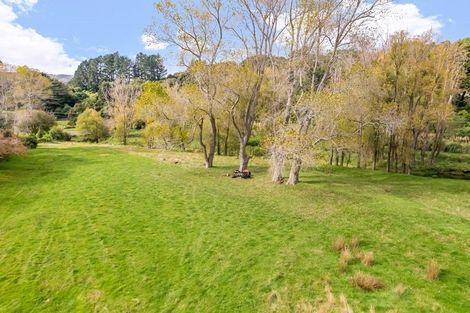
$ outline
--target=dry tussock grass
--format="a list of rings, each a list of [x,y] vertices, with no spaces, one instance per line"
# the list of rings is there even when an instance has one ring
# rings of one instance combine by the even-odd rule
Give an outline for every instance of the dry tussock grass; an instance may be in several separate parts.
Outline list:
[[[341,251],[341,253],[339,263],[339,267],[341,271],[347,270],[346,269],[349,264],[353,259],[353,257],[349,249],[347,248]]]
[[[440,272],[441,271],[439,263],[435,260],[431,260],[427,265],[426,270],[426,275],[427,279],[432,280],[436,280],[439,278]]]
[[[361,261],[364,266],[369,267],[373,265],[375,260],[374,253],[370,251],[368,252],[363,253],[361,257]]]
[[[354,250],[358,249],[360,244],[360,240],[357,236],[353,236],[350,243],[350,247],[353,251]]]
[[[352,285],[357,288],[359,288],[365,291],[373,291],[384,288],[385,287],[383,283],[377,278],[371,275],[365,274],[360,272],[355,274],[351,281]]]
[[[346,243],[345,241],[342,237],[337,237],[333,243],[333,248],[336,252],[340,252],[346,248]]]

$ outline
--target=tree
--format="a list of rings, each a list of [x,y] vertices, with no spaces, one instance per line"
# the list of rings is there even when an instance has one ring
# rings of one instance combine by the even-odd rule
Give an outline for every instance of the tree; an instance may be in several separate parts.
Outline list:
[[[163,60],[159,54],[155,55],[147,55],[142,53],[138,53],[136,57],[135,62],[133,69],[134,73],[134,77],[146,81],[157,81],[162,80],[166,76],[167,72],[163,64]]]
[[[141,86],[133,82],[129,82],[122,78],[120,78],[112,82],[109,89],[106,94],[108,102],[108,113],[114,123],[115,135],[121,140],[122,144],[127,145],[127,141],[134,116],[134,105],[141,91]]]
[[[188,68],[193,78],[206,100],[204,105],[197,108],[206,115],[210,125],[210,138],[207,150],[202,137],[200,143],[204,155],[206,168],[213,167],[217,141],[217,125],[216,108],[217,104],[215,97],[218,91],[218,84],[214,66],[221,54],[225,28],[228,18],[222,11],[222,2],[218,0],[203,0],[197,5],[184,0],[179,3],[168,0],[163,0],[156,3],[157,11],[165,22],[163,26],[159,25],[149,29],[149,35],[155,40],[170,44],[180,49],[180,63]],[[202,130],[205,119],[200,118],[200,129]]]
[[[67,117],[68,110],[75,105],[76,101],[75,97],[71,94],[69,87],[63,83],[55,79],[51,79],[51,93],[49,97],[44,100],[44,106],[45,110],[53,113],[57,116],[61,118]]]
[[[0,128],[6,128],[11,126],[12,118],[10,112],[15,109],[14,94],[14,89],[16,77],[15,73],[8,70],[5,64],[0,64],[0,111],[1,115],[0,122]]]
[[[149,148],[156,148],[158,140],[162,142],[165,149],[178,148],[185,150],[187,145],[193,140],[191,133],[193,128],[193,124],[191,120],[190,107],[178,102],[177,91],[173,90],[169,87],[158,82],[146,82],[143,87],[143,90],[135,105],[135,120],[141,120],[145,122],[145,127],[144,138]]]
[[[158,55],[147,55],[140,53],[137,55],[135,61],[127,57],[119,55],[118,52],[101,56],[83,61],[78,67],[71,82],[71,84],[84,90],[94,92],[98,92],[103,84],[115,81],[116,79],[121,78],[128,80],[131,79],[149,80],[153,81],[162,79],[166,74],[166,70],[163,64],[162,58]]]
[[[278,137],[277,132],[285,133],[284,128],[291,129],[290,123],[296,125],[296,142],[300,148],[305,147],[302,139],[306,138],[317,142],[323,138],[312,138],[307,134],[316,126],[316,95],[322,96],[329,83],[333,84],[340,53],[356,32],[360,32],[366,23],[374,18],[374,14],[388,1],[380,0],[361,0],[345,3],[341,0],[325,0],[312,2],[292,2],[288,11],[286,31],[283,38],[284,44],[288,52],[287,72],[289,77],[286,82],[288,86],[285,105],[279,107],[273,114],[272,120],[277,120],[279,124],[274,127],[273,139]],[[279,181],[283,169],[275,168],[284,166],[283,160],[286,156],[281,142],[272,146],[271,150],[274,170],[273,181]],[[299,180],[299,174],[303,160],[301,153],[294,153],[291,162],[291,169],[287,183],[296,184]],[[311,102],[305,102],[306,97]]]
[[[22,108],[30,110],[43,108],[44,101],[50,96],[51,81],[38,71],[31,69],[26,66],[21,66],[16,69],[16,77],[14,89],[14,94],[15,102],[17,105],[17,109]]]
[[[81,132],[83,137],[85,141],[98,142],[103,139],[107,136],[107,130],[105,126],[104,121],[100,114],[95,110],[91,108],[87,108],[84,112],[79,115],[77,121],[76,125],[77,129]]]

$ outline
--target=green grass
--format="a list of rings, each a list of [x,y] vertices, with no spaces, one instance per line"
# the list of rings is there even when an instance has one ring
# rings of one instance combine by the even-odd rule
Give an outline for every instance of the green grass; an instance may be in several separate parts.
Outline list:
[[[254,180],[227,179],[224,174],[237,166],[235,158],[217,158],[218,168],[209,171],[201,168],[201,155],[151,152],[138,148],[125,149],[93,145],[62,144],[44,146],[26,156],[0,163],[0,312],[268,312],[273,308],[268,299],[269,294],[276,291],[280,297],[277,303],[278,311],[294,311],[296,303],[315,302],[324,296],[325,285],[329,285],[335,295],[344,294],[356,312],[366,311],[374,305],[376,312],[428,312],[440,308],[440,312],[470,312],[470,182],[466,181],[407,176],[351,169],[326,169],[304,173],[302,183],[295,187],[269,184],[266,162],[255,158],[253,166]],[[367,269],[358,261],[353,261],[343,273],[338,268],[339,255],[332,249],[332,243],[339,235],[345,238],[360,237],[360,251],[374,251],[375,265]],[[350,280],[359,271],[376,276],[386,285],[378,292],[365,292],[352,287]],[[443,269],[438,281],[428,281],[425,276],[426,265],[432,259],[437,260]],[[399,284],[407,288],[401,296],[394,291]]]

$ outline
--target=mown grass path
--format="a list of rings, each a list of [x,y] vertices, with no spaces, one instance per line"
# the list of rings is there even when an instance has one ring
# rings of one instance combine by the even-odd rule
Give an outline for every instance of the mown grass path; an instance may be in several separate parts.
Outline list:
[[[303,183],[295,187],[270,185],[263,161],[253,168],[256,177],[252,180],[233,180],[222,175],[237,164],[235,159],[226,158],[219,160],[221,167],[208,171],[185,161],[189,154],[181,155],[183,165],[160,160],[151,152],[130,152],[117,148],[75,145],[51,145],[32,152],[27,156],[0,163],[0,312],[267,312],[276,307],[280,311],[293,311],[299,302],[314,302],[324,296],[325,285],[329,285],[335,295],[344,294],[355,311],[366,311],[373,305],[377,313],[395,309],[399,312],[428,312],[437,308],[444,312],[470,312],[470,181],[401,176],[348,169],[312,171],[303,176]],[[338,255],[332,248],[332,243],[339,235],[345,238],[360,237],[360,251],[374,251],[376,264],[368,269],[355,260],[343,273],[338,268]],[[373,274],[385,284],[384,290],[368,293],[351,287],[350,279],[358,271]],[[425,278],[425,266],[432,259],[436,259],[443,268],[439,281],[430,281]],[[270,303],[267,296],[274,291],[280,296],[275,303]],[[394,290],[399,284],[407,289],[402,295]]]

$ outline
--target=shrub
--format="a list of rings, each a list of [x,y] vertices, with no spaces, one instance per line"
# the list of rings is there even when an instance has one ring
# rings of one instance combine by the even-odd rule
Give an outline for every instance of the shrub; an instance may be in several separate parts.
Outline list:
[[[38,140],[36,136],[36,135],[31,134],[24,137],[22,137],[22,141],[23,145],[30,149],[36,149],[38,144]]]
[[[44,111],[38,110],[21,110],[16,113],[15,122],[15,126],[17,131],[25,133],[34,134],[41,132],[47,132],[55,125],[56,121],[54,116]]]
[[[333,249],[338,252],[340,252],[346,248],[346,244],[344,239],[342,237],[337,237],[333,243]]]
[[[5,159],[12,155],[21,155],[25,153],[26,152],[26,148],[18,137],[14,136],[12,132],[8,130],[3,130],[5,131],[0,132],[0,160]]]
[[[372,252],[367,252],[363,254],[361,258],[361,261],[363,265],[369,267],[373,265],[374,263],[374,253]]]
[[[71,135],[65,131],[62,127],[58,126],[53,126],[49,132],[49,133],[52,139],[58,141],[70,141],[71,139]]]
[[[94,109],[88,108],[81,114],[78,117],[76,125],[77,129],[82,133],[83,139],[85,141],[98,142],[103,139],[107,138],[107,130],[105,126],[104,121],[100,114]]]
[[[384,288],[384,284],[377,278],[373,276],[366,274],[362,273],[358,273],[356,274],[355,274],[351,281],[352,285],[357,288],[359,288],[365,291],[375,291],[375,290]]]
[[[267,152],[264,148],[256,146],[250,149],[252,155],[258,157],[262,157],[266,156]]]
[[[52,142],[53,140],[53,139],[49,133],[46,133],[41,136],[40,137],[38,136],[36,137],[39,137],[39,141],[39,142],[43,143]]]
[[[432,260],[427,264],[426,271],[426,277],[430,280],[436,280],[439,278],[440,272],[440,267],[437,261],[436,260]]]

